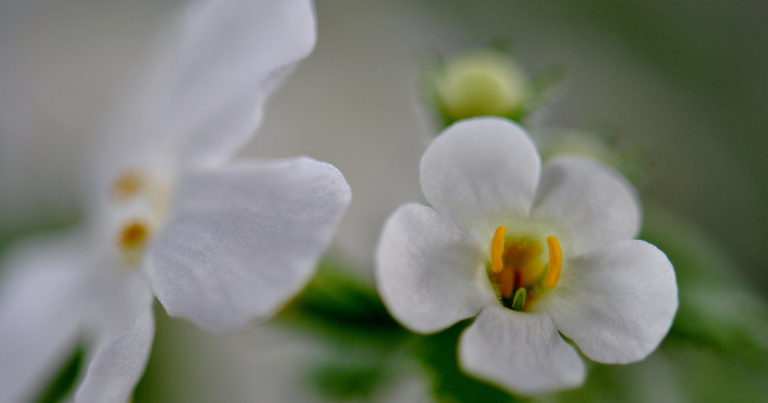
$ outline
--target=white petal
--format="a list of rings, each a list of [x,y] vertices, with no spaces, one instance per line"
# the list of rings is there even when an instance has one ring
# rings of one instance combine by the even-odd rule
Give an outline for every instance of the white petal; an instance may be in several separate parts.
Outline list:
[[[491,238],[500,218],[511,215],[527,215],[532,203],[541,168],[541,162],[534,145],[522,128],[507,120],[499,118],[478,118],[458,122],[447,129],[433,141],[422,158],[420,168],[420,180],[425,197],[435,209],[452,220],[458,228],[474,236]]]
[[[431,208],[416,204],[400,206],[385,224],[376,256],[377,267],[375,273],[379,292],[388,309],[397,320],[410,329],[418,332],[427,333],[444,329],[461,320],[475,316],[486,305],[496,303],[496,298],[485,270],[485,258],[480,248],[466,235],[461,232],[449,221]]]
[[[207,329],[226,329],[241,326],[255,319],[264,319],[275,312],[304,286],[314,272],[318,259],[330,243],[341,216],[350,202],[350,190],[340,172],[331,165],[303,157],[295,159],[260,163],[232,165],[220,170],[192,173],[182,179],[175,202],[171,205],[167,222],[153,241],[146,266],[151,275],[156,294],[170,315],[184,317]]]
[[[6,258],[2,270],[5,275],[0,295],[0,402],[23,402],[32,400],[76,346],[81,323],[81,295],[83,283],[83,249],[73,237],[37,238],[10,252],[10,258]]]
[[[134,87],[125,92],[123,103],[116,106],[104,129],[109,135],[105,145],[110,151],[101,150],[101,161],[96,165],[114,167],[105,179],[110,180],[121,170],[147,164],[147,159],[177,157],[190,164],[218,164],[225,160],[249,139],[260,123],[262,103],[296,62],[308,55],[314,47],[316,36],[314,11],[310,0],[265,1],[261,0],[190,1],[179,14],[179,19],[168,26],[165,35],[158,35],[156,46],[136,78]]]
[[[642,208],[635,190],[621,175],[608,167],[587,159],[569,156],[552,159],[544,167],[531,216],[549,221],[564,227],[571,235],[567,240],[571,243],[562,245],[575,256],[619,240],[633,239],[638,235],[642,220]]]
[[[549,313],[560,331],[575,342],[586,356],[595,361],[606,363],[627,363],[641,360],[655,349],[669,330],[678,305],[676,281],[673,267],[662,251],[643,241],[631,240],[618,242],[567,262],[557,287],[536,308]]]
[[[143,373],[148,359],[154,335],[155,325],[151,302],[138,312],[122,333],[116,336],[106,332],[88,368],[87,374],[76,395],[76,403],[124,403],[128,401],[136,385]]]
[[[285,76],[289,66],[308,55],[314,47],[316,36],[315,18],[312,3],[308,0],[255,1],[251,0],[228,0],[224,1],[206,1],[193,10],[182,35],[184,40],[179,68],[173,76],[176,80],[169,101],[168,119],[175,119],[173,129],[188,138],[185,153],[194,158],[210,155],[212,149],[234,152],[252,135],[258,124],[263,100],[276,85],[276,81]]]
[[[154,336],[154,320],[152,312],[153,297],[144,273],[134,270],[125,270],[105,265],[114,262],[108,261],[91,276],[87,285],[89,293],[84,312],[87,328],[95,333],[96,341],[88,365],[86,374],[78,390],[76,397],[77,402],[108,402],[123,403],[127,400],[144,371]]]
[[[467,372],[496,383],[520,394],[529,395],[579,386],[583,383],[585,376],[585,366],[575,350],[562,339],[551,319],[546,314],[514,312],[497,304],[484,309],[474,322],[461,336],[459,351],[461,365]]]
[[[153,297],[148,279],[145,274],[137,270],[108,266],[106,264],[89,278],[88,287],[88,294],[84,311],[87,329],[101,337],[105,337],[110,340],[125,331],[134,320],[138,313],[144,310],[153,301]]]

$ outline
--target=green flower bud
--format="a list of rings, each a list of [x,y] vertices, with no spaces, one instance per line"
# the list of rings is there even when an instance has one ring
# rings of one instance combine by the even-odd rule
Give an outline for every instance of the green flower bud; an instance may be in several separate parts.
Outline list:
[[[511,116],[520,108],[526,96],[526,79],[517,65],[511,57],[501,52],[485,49],[464,54],[457,57],[446,64],[444,70],[437,76],[435,84],[436,94],[443,110],[446,120],[451,122],[470,117],[494,115],[499,116]]]

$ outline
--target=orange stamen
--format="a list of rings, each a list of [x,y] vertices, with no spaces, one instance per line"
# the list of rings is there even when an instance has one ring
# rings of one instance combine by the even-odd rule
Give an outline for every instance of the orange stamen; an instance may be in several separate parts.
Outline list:
[[[122,229],[119,234],[118,244],[124,249],[129,250],[134,250],[143,247],[150,237],[150,230],[147,224],[139,220],[134,220],[127,223]]]
[[[545,281],[545,286],[550,289],[554,289],[557,284],[561,274],[562,264],[562,250],[558,240],[553,236],[548,236],[546,240],[549,247],[549,254],[550,258],[549,263],[549,269]]]
[[[497,273],[501,272],[504,267],[502,259],[502,255],[504,244],[504,239],[507,229],[505,226],[501,226],[496,229],[492,242],[491,249],[491,268],[492,272]]]

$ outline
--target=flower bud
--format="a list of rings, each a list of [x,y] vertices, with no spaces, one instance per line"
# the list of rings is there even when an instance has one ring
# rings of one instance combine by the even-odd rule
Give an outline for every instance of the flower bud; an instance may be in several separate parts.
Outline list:
[[[526,95],[526,79],[517,65],[511,57],[501,52],[486,49],[472,52],[461,55],[448,62],[441,73],[437,75],[435,85],[436,94],[446,121],[451,122],[471,117],[492,115],[510,117],[521,107]]]

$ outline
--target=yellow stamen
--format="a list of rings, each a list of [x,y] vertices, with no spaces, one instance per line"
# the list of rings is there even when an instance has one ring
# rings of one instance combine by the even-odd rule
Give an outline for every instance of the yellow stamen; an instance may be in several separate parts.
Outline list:
[[[124,250],[135,250],[144,246],[150,237],[150,230],[147,224],[139,220],[133,220],[123,227],[119,234],[118,243]]]
[[[561,274],[562,264],[562,251],[558,240],[553,236],[548,236],[546,240],[549,247],[549,254],[550,258],[549,263],[549,269],[545,281],[545,286],[550,289],[554,289],[557,284]]]
[[[496,229],[492,242],[491,247],[491,268],[492,272],[497,273],[501,272],[504,267],[502,259],[502,255],[504,244],[504,239],[507,229],[505,226],[501,226]]]
[[[116,179],[113,185],[112,192],[112,198],[117,201],[125,201],[135,196],[140,192],[141,192],[144,186],[144,178],[141,172],[134,170],[127,170],[120,174]]]

